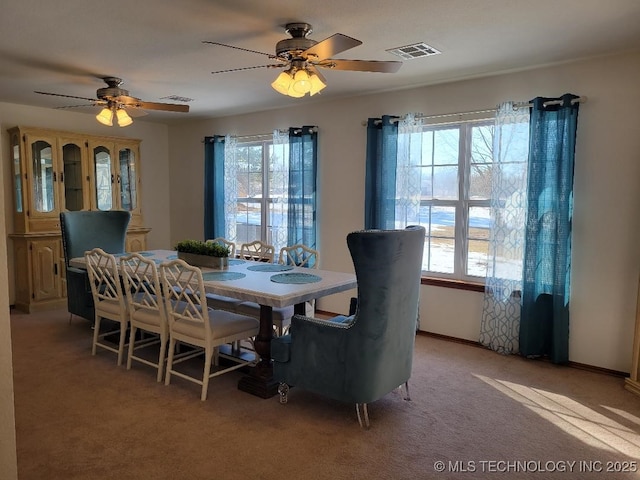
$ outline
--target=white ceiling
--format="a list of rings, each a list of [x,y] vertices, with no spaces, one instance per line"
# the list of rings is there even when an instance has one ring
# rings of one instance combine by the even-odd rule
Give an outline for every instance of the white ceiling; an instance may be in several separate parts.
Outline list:
[[[190,113],[149,112],[148,121],[172,122],[188,118],[221,116],[315,102],[325,99],[445,82],[625,51],[640,51],[640,0],[214,0],[75,0],[53,1],[31,0],[3,0],[0,21],[0,101],[52,108],[87,103],[82,101],[35,94],[35,90],[93,98],[97,89],[105,86],[100,77],[113,76],[122,78],[131,95],[152,102],[174,102],[162,98],[174,95],[191,98]],[[269,85],[280,71],[266,68],[212,75],[210,71],[273,64],[266,56],[202,43],[205,39],[272,54],[278,41],[287,37],[282,26],[290,22],[308,22],[314,27],[310,38],[320,41],[337,32],[362,40],[363,44],[335,57],[368,60],[400,60],[385,50],[423,41],[443,54],[405,61],[395,74],[322,70],[328,85],[319,96],[294,99],[277,94]]]

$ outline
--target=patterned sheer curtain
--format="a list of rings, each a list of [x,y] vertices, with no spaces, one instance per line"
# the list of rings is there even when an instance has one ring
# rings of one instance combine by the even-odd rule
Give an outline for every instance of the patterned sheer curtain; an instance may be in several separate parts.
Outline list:
[[[514,109],[513,103],[507,102],[498,107],[494,130],[491,205],[491,223],[486,280],[479,342],[497,352],[504,354],[514,354],[519,352],[519,335],[522,282],[522,266],[527,198],[527,184],[528,150],[516,147],[529,144],[529,113],[527,109]]]
[[[420,213],[422,193],[422,174],[424,169],[422,165],[423,140],[422,129],[423,122],[413,113],[409,113],[398,121],[397,154],[396,183],[395,228],[404,228],[410,225],[416,225],[420,223]]]
[[[211,137],[205,137],[204,143],[205,147],[204,200],[204,232],[205,240],[219,237],[223,237],[231,241],[236,241],[237,182],[237,141],[235,137],[218,135]]]

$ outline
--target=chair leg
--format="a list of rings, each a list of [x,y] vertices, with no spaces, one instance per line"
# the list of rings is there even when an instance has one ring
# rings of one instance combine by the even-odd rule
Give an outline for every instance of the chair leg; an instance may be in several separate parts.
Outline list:
[[[408,381],[404,383],[405,394],[405,398],[403,398],[407,401],[411,401],[411,397],[410,397]]]
[[[169,385],[170,383],[171,374],[174,354],[176,343],[175,339],[171,338],[169,342],[169,350],[167,360],[167,364],[165,378],[165,385]]]
[[[357,416],[359,423],[360,427],[363,427],[363,418],[364,420],[364,425],[366,429],[369,429],[370,425],[367,407],[367,403],[362,403],[363,409],[363,414],[361,418],[360,408],[359,408],[361,404],[357,403],[355,405]]]
[[[126,338],[127,330],[127,323],[123,322],[120,322],[120,335],[119,340],[118,355],[117,364],[118,366],[122,365],[124,354],[124,350]]]
[[[97,346],[100,329],[101,318],[97,314],[94,323],[93,343],[92,344],[92,355],[96,355]]]
[[[279,400],[281,404],[285,404],[288,402],[288,398],[289,386],[285,383],[281,382],[278,387],[278,392],[280,395],[280,400]]]
[[[205,401],[207,397],[209,378],[212,360],[213,360],[214,353],[213,348],[209,347],[205,349],[205,362],[204,367],[202,388],[201,397],[201,401]]]
[[[160,350],[158,359],[158,363],[157,382],[161,382],[162,381],[164,362],[165,364],[165,354],[167,341],[166,334],[161,333]]]
[[[128,352],[127,359],[126,369],[129,370],[131,369],[133,352],[134,351],[135,337],[137,328],[133,325],[132,324],[130,331],[130,336]]]

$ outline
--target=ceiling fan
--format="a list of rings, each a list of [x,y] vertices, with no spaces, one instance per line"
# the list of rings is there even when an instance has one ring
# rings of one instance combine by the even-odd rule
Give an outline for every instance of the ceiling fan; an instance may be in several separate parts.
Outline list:
[[[96,117],[99,122],[109,126],[112,125],[114,113],[120,126],[123,127],[132,123],[129,113],[133,116],[147,115],[143,110],[157,110],[188,113],[189,109],[189,105],[152,102],[147,102],[135,97],[130,96],[128,91],[120,87],[123,83],[122,79],[115,77],[103,77],[102,79],[107,85],[107,87],[99,88],[96,93],[96,98],[92,98],[38,91],[33,93],[90,101],[91,103],[87,105],[74,105],[55,108],[73,108],[91,106],[103,106],[102,110]]]
[[[327,69],[368,72],[395,73],[403,63],[399,61],[352,60],[329,58],[335,55],[362,44],[359,40],[337,33],[319,42],[306,37],[312,32],[312,26],[307,23],[287,23],[284,31],[292,37],[284,39],[276,44],[275,55],[212,41],[203,41],[207,43],[263,55],[279,63],[216,71],[211,73],[215,74],[260,68],[281,68],[285,69],[271,85],[277,91],[282,94],[294,97],[302,97],[307,93],[314,95],[327,86],[326,82],[318,69]]]

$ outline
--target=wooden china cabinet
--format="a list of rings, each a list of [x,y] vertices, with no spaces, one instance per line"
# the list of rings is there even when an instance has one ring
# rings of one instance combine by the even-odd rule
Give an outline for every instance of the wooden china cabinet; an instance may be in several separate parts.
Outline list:
[[[86,210],[127,210],[131,212],[131,220],[127,234],[126,251],[138,251],[146,249],[146,236],[151,229],[144,227],[140,199],[140,141],[135,139],[89,135],[39,128],[17,126],[8,130],[10,138],[10,158],[12,163],[14,218],[14,232],[8,236],[13,240],[15,280],[15,307],[26,312],[66,306],[66,279],[59,218],[60,212]]]

